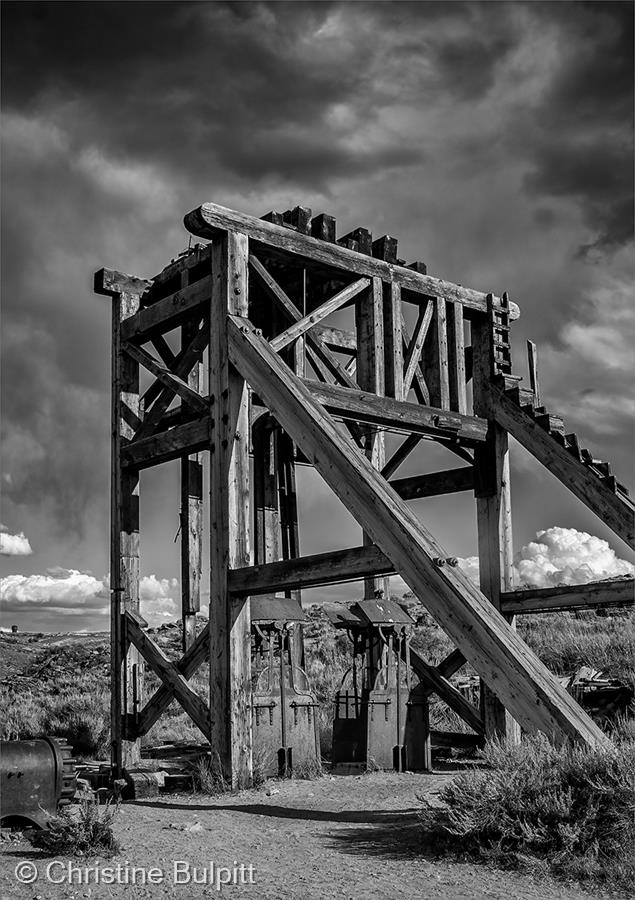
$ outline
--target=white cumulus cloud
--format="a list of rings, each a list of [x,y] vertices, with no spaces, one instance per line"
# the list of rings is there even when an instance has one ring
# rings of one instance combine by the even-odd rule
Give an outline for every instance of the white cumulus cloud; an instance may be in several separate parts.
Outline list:
[[[525,587],[549,587],[563,585],[583,584],[618,576],[635,576],[635,566],[617,556],[606,540],[575,529],[553,526],[537,533],[536,539],[525,546],[516,554],[514,562],[514,587],[518,589]],[[460,567],[475,583],[479,582],[478,557],[469,557],[460,560]]]
[[[22,531],[16,534],[11,534],[5,525],[0,524],[0,555],[9,556],[24,556],[31,555],[33,552],[29,540]]]
[[[10,575],[0,581],[0,602],[4,611],[29,611],[44,610],[62,615],[80,616],[88,613],[105,615],[109,612],[110,594],[108,578],[100,579],[77,570],[54,567],[44,574],[29,575]],[[159,579],[154,574],[140,578],[140,612],[151,626],[177,616],[178,607],[174,597],[179,595],[179,583],[177,579]]]

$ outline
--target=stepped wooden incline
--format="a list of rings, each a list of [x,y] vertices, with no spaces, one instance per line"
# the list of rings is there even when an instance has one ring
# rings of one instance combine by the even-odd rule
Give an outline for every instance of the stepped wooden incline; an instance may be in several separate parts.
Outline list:
[[[633,544],[633,504],[606,464],[593,458],[539,403],[535,359],[527,392],[512,373],[510,328],[519,311],[506,295],[495,297],[430,276],[421,261],[407,266],[397,256],[397,240],[386,235],[374,241],[368,229],[358,227],[336,241],[335,218],[300,207],[258,219],[207,203],[185,217],[186,228],[213,243],[190,248],[150,281],[107,269],[96,273],[95,290],[113,297],[112,728],[115,771],[139,758],[140,739],[175,698],[211,743],[234,786],[248,784],[251,776],[250,596],[283,592],[300,600],[300,589],[363,578],[366,598],[387,587],[385,576],[397,571],[454,641],[456,649],[436,667],[413,651],[409,661],[429,692],[437,693],[478,735],[517,734],[508,713],[525,728],[592,745],[608,740],[515,632],[513,616],[524,612],[632,604],[632,582],[598,583],[581,588],[511,591],[512,542],[507,434],[517,439],[629,545]],[[172,459],[181,459],[182,659],[172,664],[151,638],[139,613],[139,471]],[[364,546],[324,554],[300,556],[294,469],[297,461],[312,464],[364,530]],[[473,490],[476,498],[480,568],[480,591],[462,572],[407,505],[409,499]],[[202,463],[209,458],[211,625],[197,636],[193,625],[200,602],[202,546]],[[431,439],[468,463],[460,468],[393,480],[396,469]],[[448,679],[468,660],[482,677],[481,711],[474,708]],[[206,660],[211,668],[209,708],[187,682]],[[158,675],[162,686],[147,700],[141,691],[144,662]],[[355,328],[351,332],[328,321],[333,312],[355,310]],[[384,442],[385,431],[407,435],[388,460]],[[155,378],[142,396],[139,391],[140,365]],[[209,393],[203,396],[203,354],[207,350]],[[408,326],[403,306],[415,312],[415,325]],[[248,547],[251,517],[254,523],[254,553]],[[167,334],[181,335],[180,351]],[[254,489],[249,486],[252,453]]]

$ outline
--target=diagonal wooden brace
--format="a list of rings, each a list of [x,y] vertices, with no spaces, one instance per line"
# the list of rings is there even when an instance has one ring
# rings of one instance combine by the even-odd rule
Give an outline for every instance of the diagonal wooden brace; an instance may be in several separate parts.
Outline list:
[[[606,745],[609,740],[466,575],[456,567],[439,565],[447,555],[430,533],[361,452],[354,450],[325,410],[245,318],[230,316],[228,323],[229,357],[326,481],[336,491],[351,514],[398,569],[405,580],[518,722],[529,731],[540,730],[560,741],[570,739],[591,746]]]
[[[139,625],[127,611],[124,615],[125,628],[128,640],[136,647],[155,673],[165,685],[169,685],[173,695],[194,723],[209,741],[210,731],[210,713],[207,705],[190,686],[183,675],[162,650]]]

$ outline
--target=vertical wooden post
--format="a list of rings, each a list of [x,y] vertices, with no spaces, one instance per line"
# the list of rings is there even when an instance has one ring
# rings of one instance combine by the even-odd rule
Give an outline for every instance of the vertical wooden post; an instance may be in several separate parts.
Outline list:
[[[293,440],[280,428],[277,434],[276,459],[277,463],[281,534],[282,540],[282,558],[286,560],[297,558],[300,554],[297,501],[295,471],[294,449]],[[304,650],[303,629],[301,625],[297,625],[296,639],[293,643],[293,663],[303,668],[305,661]],[[287,590],[284,595],[294,599],[301,606],[301,590]]]
[[[247,282],[248,240],[245,235],[229,232],[214,241],[212,253],[212,285],[209,352],[210,452],[210,682],[211,742],[225,775],[233,789],[251,785],[252,769],[250,607],[249,598],[230,596],[227,581],[228,569],[250,565],[249,530],[249,396],[245,381],[229,363],[227,340],[227,313],[247,315]]]
[[[370,288],[360,294],[356,302],[357,356],[357,380],[361,389],[383,396],[385,392],[384,325],[384,307],[383,284],[380,278],[374,276]],[[368,429],[365,439],[365,454],[375,468],[381,470],[385,463],[385,437],[382,431],[367,425]],[[373,599],[376,591],[383,590],[385,598],[389,599],[389,578],[371,578],[364,579],[364,595],[366,599]],[[374,543],[365,533],[362,539],[365,545]],[[391,304],[389,315],[395,310]],[[391,384],[394,391],[394,375]]]
[[[111,698],[112,761],[115,777],[121,777],[122,768],[134,766],[140,760],[140,742],[135,733],[136,719],[143,703],[143,660],[136,648],[127,644],[122,614],[128,610],[139,614],[139,473],[121,466],[121,448],[124,443],[132,439],[140,421],[139,364],[124,352],[120,335],[120,324],[139,310],[140,294],[132,289],[113,294],[112,394],[111,493]]]
[[[540,391],[539,386],[537,366],[537,345],[532,341],[527,339],[527,345],[528,363],[530,388],[533,393],[535,398],[534,405],[537,407],[541,405]]]
[[[181,459],[181,589],[183,634],[182,642],[184,653],[196,639],[196,613],[200,611],[201,579],[202,573],[203,491],[203,475],[201,454],[195,454]],[[188,385],[199,393],[202,381],[202,362],[196,362],[188,377]],[[186,347],[197,332],[197,322],[187,322],[181,329],[182,347]],[[186,287],[189,271],[185,269],[182,276],[182,285]]]
[[[263,415],[256,421],[253,430],[254,520],[254,564],[258,565],[280,560],[280,519],[277,481],[276,426],[270,416]]]
[[[463,306],[459,300],[447,303],[448,320],[447,325],[449,391],[450,409],[463,414],[467,413],[465,350],[463,324]]]
[[[480,589],[496,608],[500,610],[500,593],[512,589],[513,555],[509,453],[507,432],[494,422],[485,395],[485,389],[493,372],[493,347],[491,330],[484,315],[473,320],[472,325],[474,414],[489,419],[488,439],[475,450],[474,465],[480,580]],[[500,737],[516,743],[520,740],[520,728],[488,685],[481,681],[481,710],[485,725],[485,737]],[[510,624],[515,627],[514,618],[509,618]]]
[[[384,295],[384,356],[385,378],[385,395],[400,400],[405,399],[403,392],[403,370],[404,364],[403,351],[401,285],[394,283],[383,285]]]
[[[427,334],[422,354],[422,364],[425,380],[429,390],[430,398],[430,405],[444,409],[450,409],[450,396],[448,350],[446,300],[436,297],[434,301],[434,312]]]

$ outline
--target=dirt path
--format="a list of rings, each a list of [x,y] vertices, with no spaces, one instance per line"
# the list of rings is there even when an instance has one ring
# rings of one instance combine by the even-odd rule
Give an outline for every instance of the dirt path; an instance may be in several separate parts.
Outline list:
[[[437,900],[473,900],[480,897],[501,900],[588,900],[606,895],[589,893],[548,880],[494,870],[483,865],[436,860],[425,852],[417,816],[420,805],[417,793],[433,800],[451,775],[398,775],[394,773],[377,773],[360,777],[326,778],[315,781],[270,782],[265,789],[216,798],[176,795],[122,806],[114,828],[122,845],[121,856],[101,866],[157,867],[163,870],[163,883],[142,886],[130,884],[51,885],[43,874],[50,859],[37,857],[25,842],[3,845],[0,896],[9,900],[78,900],[82,898],[122,898],[155,900],[168,897],[249,897],[261,900],[327,900],[334,897],[349,900]],[[253,865],[253,884],[227,884],[218,891],[209,881],[209,860],[218,866]],[[14,872],[17,863],[31,860],[37,864],[41,877],[33,885],[17,885]],[[174,860],[183,860],[178,878],[187,879],[186,866],[196,867],[200,877],[207,866],[208,884],[175,884]],[[60,878],[65,866],[53,867],[52,877]],[[242,878],[248,882],[249,870],[245,867]]]

